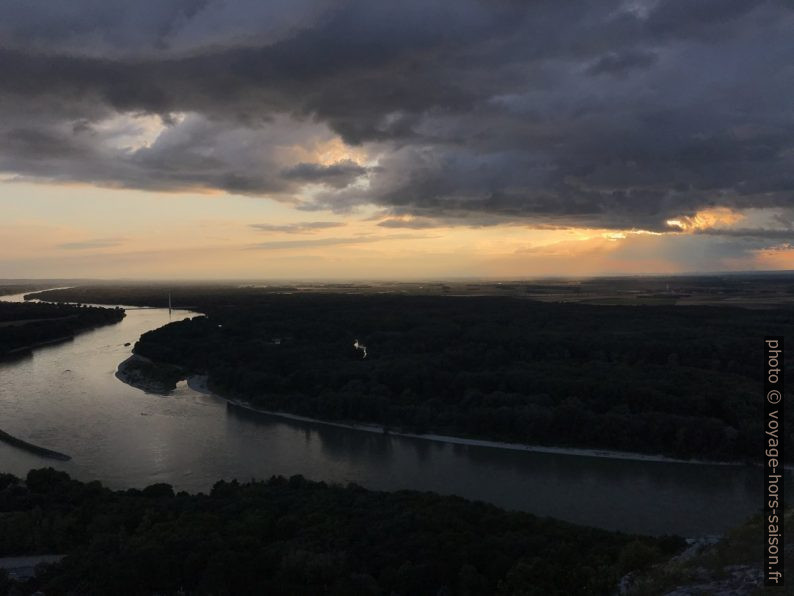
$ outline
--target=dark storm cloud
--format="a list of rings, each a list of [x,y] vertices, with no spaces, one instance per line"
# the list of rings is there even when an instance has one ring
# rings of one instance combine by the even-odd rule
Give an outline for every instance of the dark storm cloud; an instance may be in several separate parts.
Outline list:
[[[377,225],[381,227],[390,228],[424,229],[432,228],[436,228],[444,224],[437,223],[431,220],[419,219],[411,219],[407,220],[403,219],[394,219],[390,218],[379,222]]]
[[[0,170],[21,176],[153,189],[218,189],[293,201],[305,208],[329,208],[341,212],[372,202],[392,214],[459,222],[530,221],[538,225],[580,225],[665,230],[665,220],[711,207],[788,207],[794,197],[794,83],[791,5],[780,0],[639,0],[591,2],[437,0],[430,2],[308,1],[266,3],[172,0],[154,3],[81,2],[52,6],[52,2],[11,2],[0,5],[0,73]],[[325,166],[292,156],[290,146],[310,147],[335,135],[377,157],[376,167],[347,161]],[[164,130],[150,143],[125,145],[102,124],[117,114],[159,116]],[[299,191],[308,184],[326,187],[309,202]]]
[[[610,53],[603,56],[596,60],[592,65],[587,68],[588,73],[597,75],[602,74],[608,74],[619,76],[627,74],[630,70],[650,67],[657,59],[657,55],[651,52],[643,51],[630,50],[622,53]]]
[[[794,229],[775,229],[753,228],[731,228],[727,229],[713,228],[702,229],[696,232],[702,234],[752,240],[789,240],[794,241]]]
[[[302,162],[283,171],[282,176],[286,179],[309,183],[324,184],[336,188],[345,188],[358,178],[366,174],[367,169],[350,160],[345,160],[329,165]]]

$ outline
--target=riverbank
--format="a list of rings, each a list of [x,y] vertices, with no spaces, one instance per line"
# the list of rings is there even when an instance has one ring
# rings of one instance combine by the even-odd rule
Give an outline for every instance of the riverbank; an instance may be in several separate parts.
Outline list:
[[[13,436],[1,430],[0,431],[0,441],[33,454],[43,457],[63,461],[67,461],[71,460],[71,456],[39,446]]]
[[[418,439],[453,444],[539,453],[651,462],[666,463],[679,463],[721,466],[742,466],[747,464],[740,462],[724,462],[705,460],[690,460],[638,453],[596,449],[541,446],[460,437],[430,433],[414,433],[392,430],[379,425],[347,423],[320,419],[283,412],[268,410],[256,407],[245,401],[225,397],[209,390],[206,375],[192,375],[187,377],[187,385],[195,391],[221,399],[233,406],[266,415],[297,421],[399,437]],[[794,465],[786,466],[786,469],[794,469]]]
[[[147,393],[166,395],[173,391],[177,382],[184,378],[184,372],[179,368],[174,366],[156,363],[148,358],[133,353],[129,358],[120,363],[115,373],[116,378],[127,384],[139,389]]]
[[[12,349],[0,355],[0,362],[4,359],[10,359],[29,354],[36,348],[65,342],[74,340],[74,335],[66,336],[44,340],[27,345]]]
[[[0,358],[11,357],[28,354],[37,348],[72,340],[77,335],[103,326],[120,322],[125,316],[124,310],[117,308],[103,308],[43,303],[28,303],[0,300]]]
[[[261,414],[294,421],[399,437],[417,439],[443,443],[537,453],[661,463],[671,463],[734,467],[752,465],[745,462],[729,462],[709,460],[672,458],[667,456],[591,448],[560,447],[496,441],[430,433],[413,433],[384,427],[380,425],[327,420],[285,412],[263,409],[243,400],[226,397],[210,390],[206,375],[185,375],[184,370],[175,365],[158,363],[146,357],[134,354],[119,365],[115,376],[123,382],[151,394],[168,395],[176,386],[177,382],[184,379],[192,390],[226,401],[229,405]],[[784,469],[794,469],[794,464],[789,464]]]

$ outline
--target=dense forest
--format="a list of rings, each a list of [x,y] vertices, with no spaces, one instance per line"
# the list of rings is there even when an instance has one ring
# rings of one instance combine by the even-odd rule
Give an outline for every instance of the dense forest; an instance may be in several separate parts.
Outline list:
[[[78,332],[95,327],[120,321],[124,316],[124,309],[82,306],[80,305],[0,302],[0,359],[13,354],[22,353],[39,344],[72,337]]]
[[[438,433],[533,444],[603,448],[683,457],[728,460],[755,459],[760,452],[762,347],[764,334],[788,335],[794,330],[794,310],[783,308],[755,310],[722,306],[615,306],[541,302],[511,297],[416,296],[388,294],[276,293],[258,288],[176,287],[173,298],[207,314],[145,333],[135,347],[136,354],[209,375],[210,387],[222,395],[248,401],[261,408],[335,420],[376,423],[391,429]],[[52,297],[162,305],[163,289],[140,287],[86,288],[49,293]],[[367,356],[353,347],[355,339],[367,347]]]
[[[69,556],[25,584],[16,584],[0,574],[0,593],[29,593],[99,595],[162,594],[385,595],[531,595],[610,594],[621,575],[667,558],[683,546],[683,539],[640,537],[577,526],[524,513],[508,512],[487,504],[433,494],[404,491],[388,493],[310,482],[299,476],[245,484],[217,482],[209,495],[175,494],[171,487],[160,483],[141,490],[112,491],[95,482],[81,483],[51,469],[31,470],[25,481],[0,473],[0,556],[55,552]]]

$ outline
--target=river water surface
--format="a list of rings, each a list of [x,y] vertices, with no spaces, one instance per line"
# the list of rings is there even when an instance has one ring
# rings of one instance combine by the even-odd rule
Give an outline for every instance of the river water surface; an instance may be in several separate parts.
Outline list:
[[[308,479],[357,484],[373,489],[406,489],[427,490],[491,502],[500,506],[604,528],[655,534],[674,533],[689,536],[720,533],[761,509],[762,468],[627,460],[517,451],[390,436],[279,418],[231,407],[221,399],[193,391],[182,382],[170,397],[146,394],[114,378],[117,366],[130,355],[132,345],[144,332],[198,313],[180,310],[128,308],[124,321],[80,334],[74,340],[36,349],[32,355],[0,364],[0,429],[25,440],[72,456],[71,462],[43,459],[0,442],[0,470],[23,476],[32,467],[53,466],[83,480],[99,480],[112,488],[141,487],[157,482],[171,483],[177,490],[208,491],[217,479],[262,479],[275,475],[304,474]],[[20,300],[22,295],[1,297],[5,300]]]

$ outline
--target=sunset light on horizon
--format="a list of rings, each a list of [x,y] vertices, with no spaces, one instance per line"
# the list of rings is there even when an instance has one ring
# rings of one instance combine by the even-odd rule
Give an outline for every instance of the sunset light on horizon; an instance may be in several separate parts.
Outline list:
[[[527,11],[520,4],[465,1],[446,13],[443,2],[391,5],[351,2],[193,3],[174,0],[158,8],[110,3],[86,11],[69,4],[49,13],[40,1],[0,6],[4,82],[0,90],[0,277],[203,278],[361,278],[508,277],[663,274],[794,268],[792,190],[791,13],[771,3],[751,2],[724,12],[717,2],[690,13],[679,2],[617,1],[581,7],[575,18],[551,2]]]

